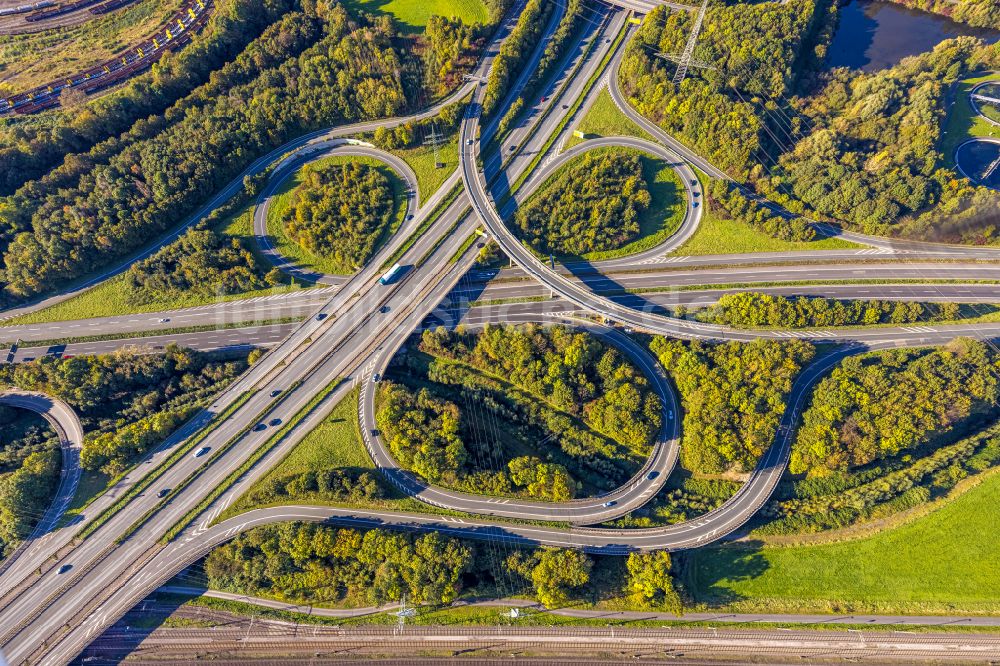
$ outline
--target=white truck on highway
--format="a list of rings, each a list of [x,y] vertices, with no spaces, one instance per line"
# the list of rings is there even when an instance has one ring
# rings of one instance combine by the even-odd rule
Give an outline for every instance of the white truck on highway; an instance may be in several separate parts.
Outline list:
[[[380,284],[387,285],[393,282],[400,277],[405,270],[401,264],[395,263],[379,280]]]

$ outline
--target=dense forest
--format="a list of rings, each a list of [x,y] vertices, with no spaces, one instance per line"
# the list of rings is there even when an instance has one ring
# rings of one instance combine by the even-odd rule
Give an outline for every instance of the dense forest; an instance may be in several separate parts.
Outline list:
[[[317,6],[323,35],[300,54],[264,60],[265,68],[250,67],[252,76],[217,77],[176,105],[163,116],[137,125],[121,136],[69,161],[43,178],[27,184],[0,205],[0,228],[9,242],[4,259],[5,294],[16,299],[34,295],[124,255],[185,217],[260,154],[305,131],[356,120],[394,115],[408,107],[404,81],[396,74],[403,66],[394,44],[395,34],[391,19],[353,19],[340,7]]]
[[[828,3],[815,0],[792,0],[780,3],[718,5],[710,6],[694,57],[711,65],[712,69],[692,68],[676,92],[671,83],[677,64],[656,56],[660,53],[680,55],[694,19],[694,12],[673,12],[662,6],[649,13],[627,50],[620,69],[621,87],[638,111],[684,141],[735,178],[747,178],[754,163],[762,158],[766,133],[762,109],[790,92],[801,64],[810,58],[811,41],[827,19]]]
[[[616,249],[637,238],[640,232],[640,215],[650,206],[651,196],[644,179],[642,162],[639,156],[618,149],[597,153],[589,152],[568,165],[546,184],[542,190],[516,212],[515,221],[522,234],[534,249],[542,253],[581,255],[590,252]]]
[[[364,531],[308,524],[289,523],[255,528],[210,552],[203,565],[211,588],[308,604],[345,602],[372,605],[398,602],[404,594],[410,604],[449,604],[465,592],[476,595],[533,597],[547,607],[559,607],[579,598],[594,601],[603,596],[629,598],[635,606],[680,612],[681,604],[672,579],[670,553],[631,554],[628,558],[593,557],[578,551],[549,548],[525,549],[446,537],[436,532],[415,535],[377,529]]]
[[[17,543],[28,535],[48,505],[57,483],[60,469],[59,441],[54,431],[38,416],[28,411],[0,405],[0,557],[7,555]]]
[[[677,91],[668,83],[677,65],[655,53],[679,53],[692,19],[689,12],[652,11],[627,53],[621,70],[622,86],[636,108],[738,180],[743,181],[796,214],[840,221],[866,233],[982,243],[994,238],[1000,221],[995,213],[1000,194],[973,185],[941,165],[946,161],[939,149],[951,85],[968,73],[997,67],[996,51],[971,36],[944,41],[929,52],[906,59],[891,69],[868,73],[842,68],[824,74],[819,69],[836,12],[835,4],[806,0],[787,3],[742,4],[710,8],[695,56],[715,69],[693,68]],[[713,185],[712,197],[734,216],[771,235],[792,240],[807,240],[812,233],[801,218],[785,220],[757,207],[729,185]],[[992,1],[961,3],[925,3],[903,2],[926,6],[976,24],[992,21],[997,5]]]
[[[292,0],[218,0],[212,10],[213,15],[204,31],[189,45],[180,51],[166,53],[148,73],[134,78],[120,88],[85,104],[63,109],[41,118],[16,118],[0,125],[0,195],[9,195],[18,187],[55,166],[71,153],[82,152],[128,129],[134,122],[165,110],[215,73],[214,83],[220,85],[235,78],[249,79],[275,59],[297,54],[321,34],[316,18],[294,10],[298,4]],[[212,95],[212,84],[202,91]],[[116,143],[112,140],[105,148],[111,148]]]
[[[555,326],[549,329],[534,326],[522,328],[489,327],[480,336],[441,330],[424,332],[419,353],[406,356],[405,371],[393,372],[380,389],[377,421],[388,445],[401,464],[431,481],[486,494],[519,494],[549,500],[567,500],[583,490],[609,489],[621,484],[639,468],[660,425],[660,406],[645,377],[613,349],[586,335]]]
[[[816,386],[793,445],[789,469],[792,473],[820,477],[870,463],[925,444],[949,430],[977,420],[992,412],[1000,395],[997,355],[990,346],[970,339],[957,339],[945,347],[937,349],[883,351],[846,359],[826,378]]]
[[[356,162],[349,162],[344,164],[308,164],[301,169],[301,183],[291,192],[291,202],[281,221],[290,237],[309,253],[332,261],[345,274],[360,268],[374,252],[378,243],[390,226],[396,206],[392,181],[381,169]]]
[[[717,304],[695,314],[698,320],[744,328],[765,327],[793,328],[913,323],[958,320],[962,315],[962,307],[956,303],[927,303],[881,300],[839,300],[801,296],[792,298],[757,292],[740,292],[721,296]],[[988,306],[983,306],[985,312],[993,310]]]
[[[996,28],[1000,27],[1000,0],[889,0],[892,2],[916,9],[942,14],[956,21],[966,23],[975,27],[987,27]]]
[[[86,433],[81,459],[83,469],[103,472],[112,476],[119,474],[146,451],[160,442],[195,413],[248,366],[245,360],[213,360],[210,355],[169,346],[162,354],[132,354],[125,352],[94,356],[80,356],[64,359],[45,357],[29,364],[11,364],[0,366],[0,387],[11,386],[26,390],[40,391],[64,400],[77,411]]]
[[[251,81],[230,86],[226,93],[197,107],[189,107],[183,117],[145,139],[137,140],[104,162],[90,165],[74,178],[54,178],[22,188],[3,212],[7,228],[20,231],[7,249],[5,270],[9,293],[20,296],[36,293],[121,255],[176,222],[233,177],[253,158],[305,130],[358,118],[392,115],[406,106],[401,82],[391,73],[400,58],[392,47],[393,29],[390,20],[379,20],[370,25],[354,22],[340,7],[333,7],[325,18],[325,36],[301,55],[266,70]]]
[[[650,348],[670,374],[680,393],[684,410],[683,435],[680,458],[683,467],[694,472],[717,473],[731,469],[749,471],[772,442],[785,407],[785,399],[798,372],[814,355],[815,349],[810,343],[800,340],[781,341],[759,340],[749,343],[734,342],[715,344],[697,341],[687,342],[658,337],[653,339]]]
[[[997,57],[976,39],[965,37],[944,41],[929,52],[906,59],[893,68],[865,74],[845,69],[833,70],[823,88],[803,103],[804,126],[790,138],[771,178],[758,180],[761,190],[788,206],[839,220],[868,233],[981,242],[995,234],[1000,195],[957,177],[954,171],[941,166],[945,157],[939,150],[950,86],[971,71],[993,67]]]
[[[22,123],[13,128],[8,157],[7,191],[24,183],[15,193],[0,200],[0,250],[3,254],[1,306],[42,293],[124,256],[185,218],[260,155],[307,131],[356,121],[398,115],[446,92],[442,86],[457,83],[510,3],[506,0],[488,0],[489,24],[458,28],[454,22],[433,21],[432,36],[406,37],[399,35],[390,16],[350,15],[341,5],[280,0],[256,7],[260,0],[230,0],[212,25],[217,28],[178,54],[163,59],[151,73],[87,105],[47,115],[53,123]],[[77,151],[56,167],[67,147]],[[402,129],[414,140],[413,126]],[[424,85],[433,79],[437,85],[429,91]],[[462,115],[450,108],[452,122]],[[408,139],[393,131],[391,140]],[[432,65],[439,75],[425,74]]]
[[[208,296],[218,296],[255,290],[279,284],[283,279],[278,269],[265,267],[238,239],[219,234],[210,229],[199,226],[191,229],[153,255],[132,265],[125,275],[125,283],[133,301],[138,302],[157,296],[187,293]]]

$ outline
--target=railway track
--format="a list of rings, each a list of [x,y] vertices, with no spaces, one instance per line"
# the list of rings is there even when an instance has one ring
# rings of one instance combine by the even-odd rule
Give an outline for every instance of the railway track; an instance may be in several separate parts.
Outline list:
[[[907,663],[921,662],[994,663],[1000,654],[1000,635],[973,635],[957,633],[930,633],[752,629],[583,627],[552,627],[505,625],[482,626],[318,626],[243,619],[220,626],[205,628],[157,628],[149,632],[138,632],[122,621],[92,643],[83,657],[97,657],[135,648],[134,657],[160,659],[195,653],[213,660],[231,658],[268,660],[336,654],[342,657],[351,655],[372,658],[420,653],[441,656],[548,655],[638,660],[689,656],[721,658],[730,661],[752,652],[756,661],[848,660]],[[206,618],[186,608],[177,615],[192,620]],[[208,611],[209,617],[229,614]]]
[[[167,52],[179,49],[189,43],[194,35],[206,24],[211,12],[213,0],[194,0],[174,14],[156,34],[140,43],[132,46],[115,57],[73,75],[55,80],[27,91],[6,97],[0,98],[0,116],[11,113],[20,114],[31,114],[58,106],[63,91],[77,89],[89,95],[122,82],[149,68]],[[109,0],[90,9],[94,13],[106,13],[126,4],[133,0]],[[60,6],[41,12],[58,12],[47,16],[53,17],[65,13]],[[77,0],[74,4],[92,4],[92,0]],[[26,20],[41,20],[31,18],[40,14],[30,14]]]

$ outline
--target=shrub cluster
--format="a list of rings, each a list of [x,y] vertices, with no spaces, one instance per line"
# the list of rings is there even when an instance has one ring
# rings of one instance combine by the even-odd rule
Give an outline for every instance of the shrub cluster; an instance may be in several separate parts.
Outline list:
[[[643,165],[639,156],[618,150],[597,153],[591,152],[569,165],[536,196],[518,210],[514,221],[532,247],[540,252],[578,255],[619,248],[640,235],[640,216],[650,206],[652,199],[643,176]]]
[[[392,183],[387,175],[377,168],[356,162],[342,164],[306,165],[301,172],[301,182],[291,194],[292,201],[284,216],[283,223],[290,237],[297,241],[301,247],[316,256],[330,259],[345,272],[356,270],[364,264],[374,251],[379,240],[387,230],[391,222],[395,206]]]
[[[827,477],[806,479],[790,484],[762,509],[761,514],[767,521],[754,531],[761,534],[780,534],[812,532],[843,527],[862,521],[879,519],[922,504],[947,492],[963,479],[1000,464],[1000,429],[994,426],[984,431],[933,451],[915,460],[909,455],[902,455],[852,473],[838,473]]]
[[[759,340],[749,343],[714,344],[697,341],[687,343],[657,336],[649,346],[677,385],[685,412],[681,456],[682,465],[691,471],[713,473],[733,469],[746,471],[753,467],[760,456],[772,443],[783,412],[785,399],[799,370],[814,356],[815,349],[810,343],[800,340],[783,341]]]
[[[815,387],[810,406],[805,412],[792,449],[789,469],[792,473],[822,476],[864,465],[919,446],[961,424],[992,411],[1000,395],[996,354],[983,343],[968,339],[957,339],[945,347],[932,350],[890,350],[847,359]]]
[[[660,425],[659,403],[644,377],[612,349],[606,348],[590,336],[559,328],[545,329],[535,326],[520,329],[491,327],[477,336],[441,330],[424,332],[419,352],[407,356],[407,373],[393,373],[394,381],[385,381],[380,389],[377,421],[390,449],[401,463],[433,482],[441,482],[475,492],[501,495],[515,493],[551,500],[569,499],[584,487],[607,489],[624,482],[641,464]]]
[[[210,587],[236,593],[272,597],[296,603],[339,602],[370,605],[397,602],[404,594],[410,603],[434,605],[451,603],[470,587],[469,594],[499,596],[532,596],[549,608],[564,606],[574,600],[627,595],[631,602],[640,607],[681,612],[681,602],[673,582],[671,557],[668,552],[632,553],[623,563],[620,557],[592,557],[579,551],[550,548],[496,548],[494,543],[450,538],[433,531],[423,534],[396,533],[379,529],[363,531],[310,524],[289,523],[255,528],[211,552],[203,565]]]
[[[805,297],[791,298],[755,292],[740,292],[722,296],[717,304],[698,314],[700,320],[743,328],[766,327],[794,328],[908,323],[956,320],[961,317],[961,306],[955,303],[944,303],[938,304],[880,300],[859,300],[843,301],[831,299]]]
[[[814,239],[816,235],[815,229],[801,217],[786,218],[773,212],[759,203],[748,198],[743,191],[730,181],[716,180],[711,182],[710,193],[713,201],[718,204],[730,219],[734,219],[775,238],[788,241],[809,241]]]
[[[190,229],[179,238],[149,257],[132,265],[125,275],[125,282],[133,300],[139,302],[163,295],[175,295],[187,293],[208,296],[226,295],[261,289],[279,284],[282,278],[280,272],[275,269],[266,269],[238,239],[219,234],[210,229],[199,227]]]

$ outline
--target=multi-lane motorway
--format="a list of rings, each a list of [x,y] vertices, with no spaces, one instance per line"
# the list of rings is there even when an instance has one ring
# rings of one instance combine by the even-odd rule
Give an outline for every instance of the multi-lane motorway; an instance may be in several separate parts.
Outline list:
[[[997,302],[989,281],[1000,280],[1000,254],[996,250],[961,248],[842,235],[872,248],[744,256],[666,257],[697,229],[703,209],[692,165],[712,175],[713,167],[633,112],[617,89],[617,67],[623,48],[613,40],[625,27],[625,13],[616,11],[589,23],[560,64],[561,72],[534,94],[539,101],[508,135],[495,142],[496,117],[481,130],[482,82],[517,16],[518,7],[501,25],[471,81],[448,100],[415,117],[433,116],[443,104],[472,94],[460,132],[460,169],[437,193],[421,203],[412,171],[396,157],[343,141],[353,134],[410,119],[369,123],[315,132],[255,162],[247,174],[277,166],[255,212],[255,232],[269,258],[286,270],[295,271],[270,245],[265,226],[268,202],[297,165],[327,154],[375,154],[398,172],[412,191],[402,228],[352,277],[319,276],[329,287],[171,312],[128,315],[85,321],[0,328],[0,341],[155,333],[151,336],[73,344],[72,353],[137,343],[155,348],[173,341],[209,349],[260,343],[272,350],[216,398],[212,405],[87,508],[79,523],[53,529],[17,554],[0,574],[0,644],[11,663],[66,663],[145,595],[218,544],[255,525],[284,520],[328,521],[349,525],[431,529],[467,537],[580,548],[601,553],[688,548],[711,542],[744,525],[767,499],[785,469],[796,419],[816,381],[847,355],[874,348],[941,343],[958,335],[1000,338],[1000,324],[911,326],[813,331],[744,331],[665,316],[664,306],[705,301],[747,283],[783,293]],[[481,324],[493,321],[564,321],[604,336],[645,371],[663,401],[664,428],[646,464],[632,480],[605,496],[557,504],[483,498],[431,486],[399,468],[373,431],[374,378],[416,329],[437,321]],[[807,368],[795,381],[777,438],[739,492],[719,508],[687,523],[641,530],[580,527],[621,515],[650,499],[670,474],[677,456],[680,411],[667,377],[643,348],[618,329],[595,323],[597,319],[678,337],[744,340],[795,336],[848,342]],[[621,260],[551,268],[533,255],[508,229],[503,218],[571,157],[595,147],[616,145],[644,150],[672,164],[685,184],[687,209],[677,232],[662,246]],[[322,419],[356,382],[362,385],[359,419],[373,459],[395,484],[421,501],[481,517],[293,506],[257,510],[215,523],[216,518]],[[615,101],[659,143],[617,137],[588,141],[560,155],[565,136],[607,81]],[[482,226],[519,268],[466,279],[477,251],[465,241]],[[423,224],[460,178],[465,189],[403,253],[400,263],[411,267],[396,283],[379,285],[379,269]],[[201,430],[209,456],[170,456],[190,437]],[[541,56],[544,39],[506,97],[504,108],[516,98]],[[192,221],[234,195],[243,177],[220,192]],[[560,299],[491,305],[482,301],[542,297],[556,293]],[[168,329],[221,324],[241,327],[181,333]],[[543,33],[551,37],[565,8],[558,5]],[[128,493],[148,475],[159,475],[143,492]],[[248,469],[244,464],[265,445],[274,447]],[[80,288],[86,288],[127,268],[128,261]],[[569,523],[573,526],[516,523],[517,518]],[[20,311],[39,308],[78,292],[71,291]],[[131,260],[150,254],[177,235],[173,234]],[[184,527],[172,540],[163,537],[176,523]],[[806,288],[797,285],[809,282],[839,283]],[[40,352],[27,347],[14,360]],[[305,416],[292,426],[284,427],[297,413]],[[205,505],[214,488],[224,491]],[[684,290],[709,285],[712,291]]]

